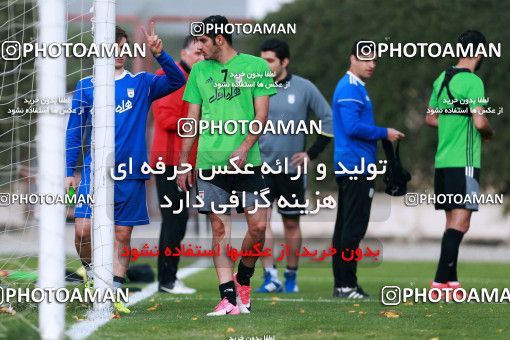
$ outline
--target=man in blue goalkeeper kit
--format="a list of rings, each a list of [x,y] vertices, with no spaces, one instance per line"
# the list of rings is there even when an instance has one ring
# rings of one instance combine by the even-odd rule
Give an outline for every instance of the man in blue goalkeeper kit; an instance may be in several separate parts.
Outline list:
[[[123,179],[115,181],[114,192],[114,219],[115,225],[114,266],[114,288],[120,288],[124,280],[130,258],[119,256],[125,247],[130,247],[132,227],[149,223],[146,201],[145,181],[150,176],[141,173],[141,165],[147,161],[146,134],[146,124],[148,112],[152,101],[167,95],[183,86],[185,82],[185,77],[169,55],[164,51],[162,42],[154,32],[154,23],[151,23],[150,34],[144,31],[150,50],[166,74],[159,76],[144,72],[133,74],[123,68],[127,57],[118,55],[115,60],[115,176],[118,178],[117,165],[124,163],[131,169]],[[90,167],[91,159],[90,152],[94,81],[92,77],[85,77],[78,82],[73,96],[72,109],[66,132],[66,190],[70,187],[77,188],[74,174],[81,148],[87,149],[83,154],[83,168],[81,172],[81,180],[77,191],[77,195],[89,195],[91,187]],[[84,204],[77,204],[75,211],[76,226],[75,231],[75,245],[89,278],[91,273],[91,206]],[[116,27],[116,39],[121,51],[123,45],[128,43],[128,37],[125,31]],[[115,307],[120,311],[129,312],[127,308],[117,303]],[[81,145],[86,134],[86,146]]]

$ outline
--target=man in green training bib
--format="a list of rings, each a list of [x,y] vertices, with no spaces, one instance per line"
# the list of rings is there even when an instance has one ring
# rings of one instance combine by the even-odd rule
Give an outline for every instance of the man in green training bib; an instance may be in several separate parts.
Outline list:
[[[265,204],[260,194],[266,187],[261,170],[262,164],[258,142],[259,137],[267,120],[270,96],[276,93],[272,77],[267,62],[261,58],[237,52],[232,45],[232,35],[229,30],[232,26],[224,16],[215,15],[193,24],[201,26],[202,33],[192,32],[197,38],[199,49],[203,54],[205,60],[194,65],[189,77],[183,99],[190,103],[186,125],[192,123],[197,129],[190,137],[185,134],[190,131],[182,124],[178,128],[184,138],[181,152],[180,165],[186,164],[197,132],[199,136],[196,162],[198,195],[204,203],[199,212],[207,214],[211,222],[214,246],[221,245],[220,254],[213,257],[218,278],[221,301],[208,316],[233,315],[251,312],[250,294],[251,290],[250,279],[253,274],[257,256],[242,256],[239,262],[237,274],[233,273],[234,262],[226,255],[225,246],[230,243],[231,222],[230,217],[230,209],[235,207],[237,211],[244,212],[248,226],[248,230],[243,242],[241,251],[250,251],[258,244],[263,247],[267,215],[267,208],[259,208],[260,204]],[[181,190],[187,190],[192,183],[192,173],[188,172],[178,176],[177,181]],[[233,172],[246,169],[245,173]]]
[[[448,288],[455,289],[461,287],[457,277],[457,262],[459,247],[464,234],[468,231],[470,225],[471,213],[478,210],[478,204],[469,199],[450,199],[454,197],[466,198],[479,195],[479,183],[481,164],[481,147],[482,141],[487,141],[494,136],[494,131],[483,111],[483,106],[486,102],[483,82],[475,73],[480,67],[483,56],[475,55],[471,57],[461,57],[456,66],[448,68],[435,80],[425,122],[430,126],[438,128],[438,144],[435,160],[435,188],[436,210],[445,210],[446,216],[445,230],[442,240],[440,257],[435,278],[431,284],[431,288],[437,288],[443,291]],[[487,43],[481,32],[469,30],[460,35],[458,42],[466,49],[471,45],[473,51],[477,51],[478,45]]]

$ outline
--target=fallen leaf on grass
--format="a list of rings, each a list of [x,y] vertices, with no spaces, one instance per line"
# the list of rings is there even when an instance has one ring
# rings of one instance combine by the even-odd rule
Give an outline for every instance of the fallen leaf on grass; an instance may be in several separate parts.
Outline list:
[[[428,314],[426,315],[424,316],[426,317],[432,317],[432,314]]]
[[[356,313],[356,311],[355,310],[352,310],[348,311],[348,313]]]
[[[409,306],[411,306],[415,304],[411,301],[406,301],[404,304],[404,305]]]
[[[363,311],[359,311],[358,314],[363,315],[367,314],[367,312]]]
[[[157,308],[161,306],[161,303],[160,305],[159,303],[151,307],[147,308],[147,311],[153,311],[157,309]]]
[[[235,331],[235,329],[231,327],[230,327],[228,328],[227,329],[227,333],[234,333]]]
[[[388,318],[399,318],[401,314],[400,312],[393,310],[386,310],[388,311],[383,311],[379,313],[379,314]]]
[[[360,307],[360,304],[357,304],[357,303],[352,306],[356,307]]]
[[[76,315],[74,315],[73,318],[74,320],[79,321],[83,321],[84,319],[79,317]]]
[[[2,307],[1,309],[0,307],[0,312],[3,313],[12,314],[10,315],[15,315],[16,313],[16,311],[11,307]]]
[[[112,316],[113,319],[120,319],[121,317],[119,313],[114,313]]]
[[[304,309],[300,309],[300,313],[303,314],[305,313],[305,310]]]
[[[431,340],[439,340],[439,337],[433,337],[431,338],[429,339]]]
[[[502,333],[503,331],[503,329],[497,329],[496,332],[498,333]]]
[[[192,320],[195,321],[199,318],[196,317],[192,317]]]

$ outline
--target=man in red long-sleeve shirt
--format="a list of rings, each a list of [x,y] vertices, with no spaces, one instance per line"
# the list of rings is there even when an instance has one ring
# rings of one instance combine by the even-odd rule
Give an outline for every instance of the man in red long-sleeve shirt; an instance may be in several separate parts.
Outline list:
[[[160,204],[168,202],[162,197],[166,195],[173,203],[171,208],[161,208],[162,222],[159,244],[160,254],[158,258],[158,271],[159,291],[177,294],[193,294],[197,290],[185,286],[176,276],[179,260],[179,256],[164,256],[164,250],[167,246],[172,250],[179,246],[185,234],[188,217],[188,212],[186,208],[177,214],[172,213],[180,207],[179,201],[185,199],[185,193],[179,190],[175,180],[166,180],[174,174],[174,165],[179,165],[179,157],[182,143],[182,139],[177,133],[177,126],[179,118],[186,118],[188,113],[188,103],[182,100],[185,87],[182,87],[173,93],[154,102],[152,107],[154,116],[154,134],[150,158],[152,168],[160,158],[166,164],[166,170],[164,174],[154,175]],[[193,64],[203,60],[203,55],[198,52],[195,40],[191,35],[185,38],[181,52],[181,59],[177,64],[187,79]],[[196,142],[193,147],[189,162],[194,166],[196,157],[197,147]],[[163,74],[161,68],[155,74]]]

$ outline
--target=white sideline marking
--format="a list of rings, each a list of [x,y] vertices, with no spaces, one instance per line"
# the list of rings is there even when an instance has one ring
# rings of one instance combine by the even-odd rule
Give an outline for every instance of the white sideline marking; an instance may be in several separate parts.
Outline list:
[[[108,317],[103,319],[89,319],[73,324],[65,334],[72,339],[80,340],[86,338],[96,331],[102,326],[109,322],[111,318],[109,314]],[[131,306],[153,295],[158,289],[158,282],[156,281],[143,288],[140,292],[135,293],[129,297],[129,301],[125,306]],[[179,279],[183,279],[199,272],[207,268],[210,260],[202,259],[195,262],[188,267],[180,269],[177,274]]]
[[[326,299],[316,299],[294,298],[280,298],[275,296],[274,298],[260,298],[251,296],[251,301],[277,302],[303,303],[328,303],[345,304],[349,304],[369,302],[380,302],[380,300],[372,298],[364,299],[344,299],[340,298]],[[217,301],[217,298],[192,297],[188,296],[178,297],[169,297],[161,298],[161,301],[177,301],[182,300],[209,301]]]

